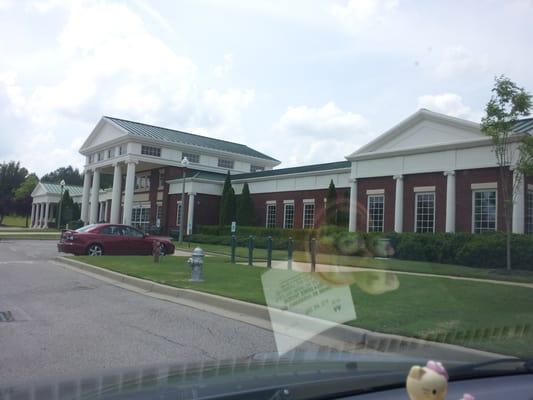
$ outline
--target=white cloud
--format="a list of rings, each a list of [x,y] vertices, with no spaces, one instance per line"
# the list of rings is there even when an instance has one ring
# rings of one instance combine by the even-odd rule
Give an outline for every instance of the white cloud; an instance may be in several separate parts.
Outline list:
[[[318,136],[322,137],[331,135],[335,137],[351,135],[357,135],[365,132],[367,122],[364,117],[358,114],[342,110],[333,102],[330,102],[319,108],[304,106],[289,107],[279,120],[277,128],[282,131],[301,135]]]
[[[221,78],[225,76],[232,70],[234,61],[233,59],[233,55],[229,53],[225,53],[223,63],[214,67],[214,73],[217,78]]]
[[[485,58],[478,55],[474,56],[471,51],[460,45],[450,46],[445,48],[441,57],[435,67],[435,75],[439,78],[449,78],[456,77],[461,74],[479,72],[486,70],[486,62]]]
[[[362,32],[377,25],[384,24],[391,13],[399,4],[399,0],[348,0],[348,2],[343,4],[334,4],[331,8],[331,13],[342,25],[346,30],[352,33],[357,33]]]
[[[442,93],[444,94],[432,95],[423,95],[418,98],[418,107],[428,109],[432,111],[438,112],[455,117],[469,119],[475,121],[479,121],[481,117],[481,114],[473,111],[470,107],[464,104],[462,97],[454,93]]]

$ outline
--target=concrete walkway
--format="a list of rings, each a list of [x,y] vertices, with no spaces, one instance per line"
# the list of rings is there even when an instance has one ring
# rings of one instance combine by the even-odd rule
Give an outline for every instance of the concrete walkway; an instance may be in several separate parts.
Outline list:
[[[341,266],[317,263],[315,270],[317,272],[355,272],[368,271],[388,273],[400,275],[407,275],[438,278],[486,283],[523,287],[533,289],[533,283],[529,283],[506,281],[489,279],[465,277],[448,275],[444,275],[428,273],[423,273],[372,268],[359,267]],[[292,269],[296,271],[305,272],[311,272],[311,267],[310,263],[298,262],[292,261]],[[272,260],[272,268],[279,269],[287,269],[287,261]],[[266,262],[254,262],[254,266],[266,268]],[[247,265],[247,262],[240,262],[237,264]]]

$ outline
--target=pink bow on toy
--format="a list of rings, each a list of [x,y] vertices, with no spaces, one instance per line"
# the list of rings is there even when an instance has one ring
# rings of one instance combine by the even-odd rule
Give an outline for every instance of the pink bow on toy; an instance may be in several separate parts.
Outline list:
[[[448,380],[448,374],[442,363],[436,361],[430,360],[426,363],[426,368],[430,369],[439,374],[443,376]],[[470,400],[472,399],[468,399],[466,400]]]
[[[465,393],[464,395],[463,393],[463,397],[459,400],[475,400],[475,397],[467,393]]]

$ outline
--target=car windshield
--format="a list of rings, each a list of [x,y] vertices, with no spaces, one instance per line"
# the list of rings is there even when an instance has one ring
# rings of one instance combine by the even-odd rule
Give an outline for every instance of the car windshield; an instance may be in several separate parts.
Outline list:
[[[517,391],[533,393],[533,361],[533,0],[479,1],[361,0],[216,0],[173,1],[77,0],[0,0],[0,155],[0,398],[176,397],[331,398],[352,395],[420,399],[431,395],[433,399],[521,398]]]

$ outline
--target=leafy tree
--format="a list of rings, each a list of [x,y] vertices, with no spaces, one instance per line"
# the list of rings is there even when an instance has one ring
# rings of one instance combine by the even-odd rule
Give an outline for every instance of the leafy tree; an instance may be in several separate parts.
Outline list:
[[[26,215],[26,227],[28,227],[28,219],[31,212],[32,200],[31,194],[34,189],[39,181],[37,177],[34,173],[30,173],[25,179],[22,183],[14,192],[14,197],[17,203],[17,212]]]
[[[500,174],[504,211],[504,216],[507,236],[506,245],[506,269],[511,270],[511,231],[513,207],[518,188],[522,184],[522,176],[533,173],[533,142],[530,137],[524,137],[513,132],[513,128],[520,117],[529,115],[532,105],[532,95],[506,77],[502,75],[495,78],[495,84],[492,90],[493,95],[487,104],[485,110],[486,115],[482,119],[481,128],[484,133],[491,138],[492,144]],[[513,180],[512,175],[509,170],[513,166],[518,172],[518,179]]]
[[[235,193],[231,184],[231,179],[229,171],[228,172],[224,184],[220,206],[219,219],[219,225],[221,226],[230,224],[234,220],[235,216],[235,204],[236,206]]]
[[[329,185],[328,190],[326,197],[326,223],[329,225],[337,225],[338,221],[338,214],[337,195],[336,188],[334,184],[333,180],[331,180]]]
[[[41,182],[58,183],[63,179],[67,185],[79,186],[83,186],[83,176],[78,169],[73,167],[69,165],[68,167],[61,167],[57,169],[42,176],[41,178]]]
[[[21,167],[19,162],[11,161],[8,163],[3,162],[0,166],[0,225],[2,222],[4,216],[14,211],[15,209],[14,192],[24,181],[29,172],[25,168]]]
[[[74,202],[69,193],[68,188],[63,192],[63,196],[61,202],[61,221],[57,221],[59,222],[58,228],[66,225],[69,221],[76,220],[80,219],[80,210],[78,205]]]
[[[249,187],[246,182],[243,186],[242,192],[239,198],[237,212],[237,221],[240,226],[253,226],[255,221],[254,208],[253,202],[250,194]]]

